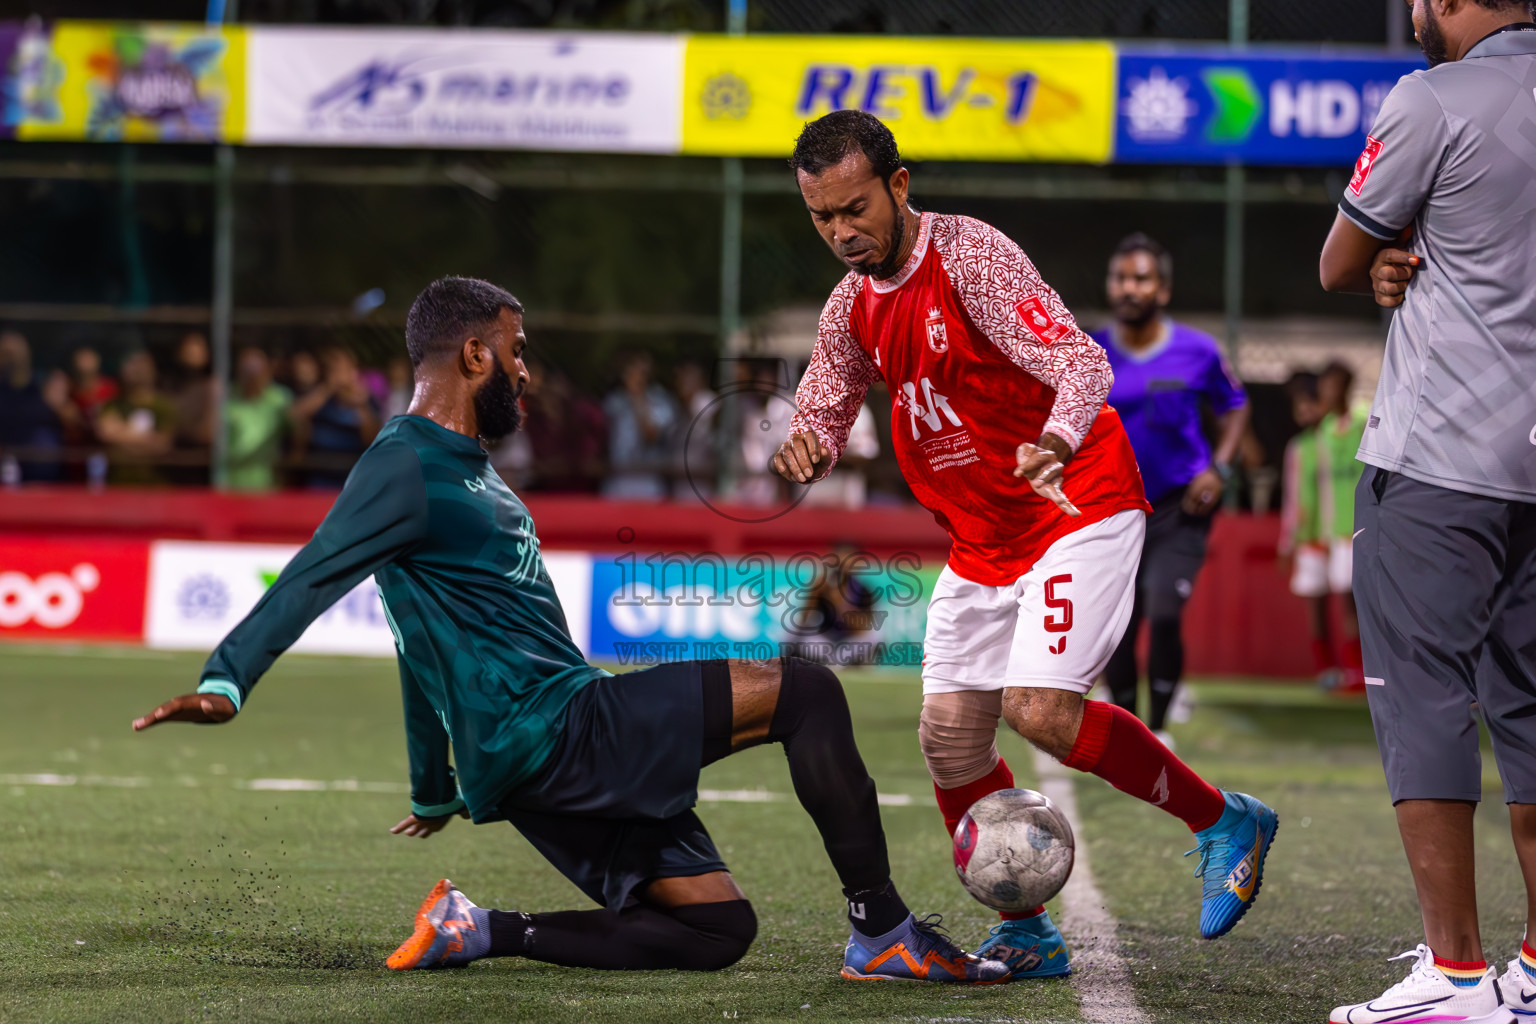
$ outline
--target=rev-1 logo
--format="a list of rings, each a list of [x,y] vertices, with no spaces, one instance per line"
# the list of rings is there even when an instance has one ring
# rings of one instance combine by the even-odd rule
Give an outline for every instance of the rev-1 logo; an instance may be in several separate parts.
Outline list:
[[[409,63],[392,64],[375,59],[316,96],[310,101],[310,109],[317,112],[330,107],[340,111],[353,106],[356,110],[383,114],[403,114],[415,108],[426,98],[427,86],[421,73],[412,69]]]

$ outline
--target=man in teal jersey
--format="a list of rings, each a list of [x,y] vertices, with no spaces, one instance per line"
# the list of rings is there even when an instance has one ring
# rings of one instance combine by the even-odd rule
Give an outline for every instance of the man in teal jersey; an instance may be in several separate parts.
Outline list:
[[[406,341],[418,384],[408,414],[391,419],[359,461],[314,537],[208,660],[197,692],[172,699],[133,723],[138,731],[166,721],[226,722],[238,713],[258,679],[326,608],[371,573],[378,584],[398,649],[412,787],[412,813],[391,831],[426,838],[463,812],[479,823],[505,819],[603,909],[537,915],[478,908],[445,878],[437,883],[416,916],[414,933],[387,961],[395,969],[459,966],[486,956],[518,956],[562,965],[617,969],[721,969],[741,958],[755,936],[756,918],[693,810],[701,766],[763,741],[783,743],[797,797],[815,821],[843,885],[853,934],[845,953],[844,977],[984,983],[1007,978],[1007,966],[964,953],[931,925],[914,920],[892,884],[874,786],[856,749],[847,703],[835,674],[799,659],[687,662],[616,676],[588,664],[572,640],[526,508],[493,471],[479,440],[503,437],[519,425],[518,398],[527,381],[521,305],[511,294],[482,280],[448,277],[427,286],[407,315]]]

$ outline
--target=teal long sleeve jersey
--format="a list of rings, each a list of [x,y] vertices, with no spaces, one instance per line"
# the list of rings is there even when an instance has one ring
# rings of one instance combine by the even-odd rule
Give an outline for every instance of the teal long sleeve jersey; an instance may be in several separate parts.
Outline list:
[[[494,472],[480,443],[420,416],[392,418],[354,467],[340,495],[309,543],[297,554],[246,618],[232,630],[207,661],[199,691],[225,694],[241,707],[259,678],[320,614],[371,573],[376,580],[397,645],[410,765],[413,812],[420,816],[439,816],[467,808],[476,822],[497,820],[500,801],[539,771],[555,748],[568,703],[583,686],[608,673],[588,664],[572,639],[541,553],[528,509]],[[458,778],[449,761],[450,743]]]

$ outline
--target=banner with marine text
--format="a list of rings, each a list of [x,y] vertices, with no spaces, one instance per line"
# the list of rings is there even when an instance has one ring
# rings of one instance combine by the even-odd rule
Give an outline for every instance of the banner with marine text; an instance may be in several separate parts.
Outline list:
[[[1350,166],[1383,100],[1400,77],[1424,66],[1419,56],[1295,47],[1230,48],[1189,44],[1118,44],[1103,40],[940,39],[863,36],[732,36],[637,33],[96,22],[0,23],[0,139],[493,149],[776,157],[788,154],[803,123],[834,109],[863,109],[887,121],[908,158],[945,160]]]
[[[249,49],[249,115],[243,142],[257,144],[438,147],[660,153],[674,153],[680,148],[678,82],[682,45],[681,36],[616,33],[565,33],[488,30],[413,30],[382,28],[263,27],[251,30]]]

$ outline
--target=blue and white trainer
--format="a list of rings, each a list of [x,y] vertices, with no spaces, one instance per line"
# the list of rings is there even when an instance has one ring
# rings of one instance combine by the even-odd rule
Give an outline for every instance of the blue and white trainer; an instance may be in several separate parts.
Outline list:
[[[920,921],[909,915],[902,924],[884,935],[868,937],[853,930],[845,951],[845,959],[841,974],[844,979],[866,981],[921,981],[979,985],[1009,981],[1010,969],[1006,964],[967,953],[953,942],[943,930],[940,915],[931,915]]]
[[[1223,791],[1226,809],[1215,825],[1196,833],[1197,847],[1184,855],[1201,854],[1195,876],[1204,880],[1200,924],[1202,936],[1207,939],[1215,939],[1227,933],[1243,916],[1255,900],[1261,886],[1265,859],[1278,830],[1278,816],[1275,811],[1251,796]]]
[[[1064,977],[1071,973],[1070,959],[1064,939],[1047,912],[1032,918],[1003,921],[991,929],[990,936],[975,952],[978,957],[1002,962],[1010,967],[1012,981]]]
[[[490,944],[487,912],[474,904],[447,879],[441,879],[420,906],[415,918],[413,934],[386,960],[386,966],[393,970],[427,969],[464,966],[486,954]]]
[[[1517,957],[1509,963],[1508,972],[1499,978],[1498,985],[1505,1002],[1516,1017],[1524,1021],[1536,1021],[1536,978],[1524,965],[1521,957]]]

